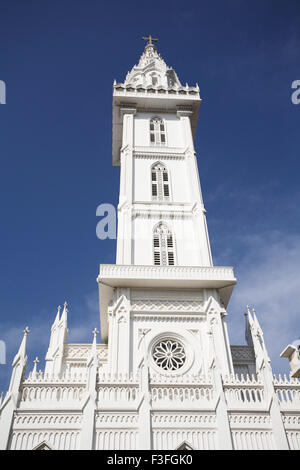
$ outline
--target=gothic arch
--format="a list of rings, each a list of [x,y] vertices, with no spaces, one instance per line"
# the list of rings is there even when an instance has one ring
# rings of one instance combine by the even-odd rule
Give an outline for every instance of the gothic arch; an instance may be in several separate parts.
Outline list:
[[[154,265],[159,265],[166,266],[175,264],[174,247],[174,238],[173,234],[171,230],[165,222],[161,221],[153,227],[153,251]]]
[[[170,182],[169,173],[167,168],[165,164],[160,161],[156,161],[151,167],[151,191],[152,199],[155,200],[161,201],[165,200],[169,200],[170,196]]]
[[[165,146],[166,144],[166,132],[165,123],[163,119],[161,117],[157,116],[153,116],[150,120],[149,126],[150,136],[150,144],[152,145]]]

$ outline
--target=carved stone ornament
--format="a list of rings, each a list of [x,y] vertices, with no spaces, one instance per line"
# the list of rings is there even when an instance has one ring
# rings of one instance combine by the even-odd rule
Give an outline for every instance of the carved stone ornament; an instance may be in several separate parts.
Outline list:
[[[152,355],[154,360],[157,365],[163,369],[168,371],[172,371],[180,369],[185,363],[186,359],[186,355],[184,347],[178,340],[169,339],[167,340],[161,340],[154,346]]]

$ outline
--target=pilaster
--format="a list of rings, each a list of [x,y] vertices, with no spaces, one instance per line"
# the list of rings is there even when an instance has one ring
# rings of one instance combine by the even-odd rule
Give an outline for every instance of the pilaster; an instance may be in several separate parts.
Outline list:
[[[216,398],[216,408],[215,412],[218,431],[219,447],[217,447],[221,450],[232,450],[233,446],[231,432],[228,415],[227,406],[223,385],[222,378],[222,374],[220,364],[216,354],[215,342],[212,329],[211,327],[208,331],[209,339],[209,370],[212,376],[212,380],[214,388],[214,394]]]
[[[30,330],[26,327],[24,331],[24,335],[19,350],[14,359],[12,365],[13,368],[9,388],[0,408],[0,425],[1,429],[0,436],[0,450],[6,450],[8,447],[10,436],[10,431],[13,423],[14,411],[18,408],[20,397],[21,386],[25,376],[27,362],[26,347],[27,336]]]
[[[96,336],[98,332],[95,328],[94,333],[94,340],[92,346],[91,353],[88,359],[87,364],[87,373],[86,396],[82,414],[83,414],[81,433],[80,450],[92,450],[94,446],[95,422],[95,412],[97,408],[97,381],[98,359],[96,347]]]
[[[131,341],[130,336],[130,289],[122,288],[115,289],[113,303],[109,308],[109,349],[110,353],[109,360],[109,366],[112,374],[120,373],[125,374],[130,374],[130,368]]]
[[[133,128],[134,130],[133,122],[136,109],[129,107],[121,107],[120,111],[123,121],[123,126],[122,147],[120,151],[120,160],[121,164],[120,179],[120,193],[118,209],[118,227],[117,250],[117,264],[131,264],[132,260],[132,254],[131,243],[132,235],[131,218],[132,210],[133,188]]]
[[[151,403],[149,385],[149,368],[146,356],[145,358],[142,359],[139,370],[140,376],[140,393],[141,399],[139,409],[139,448],[142,450],[152,450],[152,441],[151,418]]]

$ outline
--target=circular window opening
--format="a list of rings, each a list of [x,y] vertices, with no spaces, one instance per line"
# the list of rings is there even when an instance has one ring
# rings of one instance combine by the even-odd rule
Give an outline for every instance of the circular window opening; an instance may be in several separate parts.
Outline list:
[[[168,339],[157,342],[153,348],[152,356],[154,361],[158,366],[164,370],[169,371],[174,371],[179,369],[185,364],[186,360],[186,355],[184,347],[178,340]]]

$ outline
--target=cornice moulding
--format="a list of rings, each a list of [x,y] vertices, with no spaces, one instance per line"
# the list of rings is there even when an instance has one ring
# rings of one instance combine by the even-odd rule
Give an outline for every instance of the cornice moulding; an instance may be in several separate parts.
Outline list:
[[[179,266],[156,266],[116,265],[100,264],[100,272],[97,280],[99,288],[100,310],[102,341],[106,343],[108,338],[107,309],[113,295],[114,288],[119,287],[174,288],[213,288],[218,289],[221,299],[225,306],[228,304],[233,288],[236,283],[232,267],[207,267],[189,266],[185,267]]]

